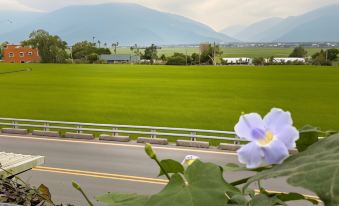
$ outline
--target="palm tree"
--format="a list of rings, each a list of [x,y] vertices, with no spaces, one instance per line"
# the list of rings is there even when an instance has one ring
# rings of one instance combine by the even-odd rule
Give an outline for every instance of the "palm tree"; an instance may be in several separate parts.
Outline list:
[[[99,39],[98,42],[97,42],[99,46],[100,49],[100,47],[101,41]]]

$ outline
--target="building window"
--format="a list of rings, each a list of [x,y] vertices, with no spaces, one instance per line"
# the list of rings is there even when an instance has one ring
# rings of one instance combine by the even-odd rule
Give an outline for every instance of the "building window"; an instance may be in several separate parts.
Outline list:
[[[28,56],[32,56],[34,54],[32,52],[28,52]]]
[[[12,53],[9,53],[9,58],[13,58],[14,57],[14,53],[10,52]]]
[[[20,57],[24,57],[24,52],[20,52],[19,55]]]

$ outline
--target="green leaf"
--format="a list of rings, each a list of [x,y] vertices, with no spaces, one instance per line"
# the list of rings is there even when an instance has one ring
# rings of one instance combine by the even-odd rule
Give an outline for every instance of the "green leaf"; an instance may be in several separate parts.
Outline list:
[[[107,194],[100,196],[95,197],[96,200],[107,205],[108,206],[145,206],[146,203],[149,198],[148,196],[144,196],[135,194],[131,194],[115,193],[107,193]]]
[[[298,193],[279,193],[281,194],[277,194],[276,197],[282,201],[286,202],[291,201],[306,200],[310,202],[315,205],[319,204],[319,201],[312,199],[306,197]]]
[[[297,148],[299,152],[305,151],[308,147],[318,141],[318,138],[321,131],[317,128],[310,125],[305,125],[300,131],[300,137],[298,141],[296,142]]]
[[[276,197],[270,197],[264,194],[258,194],[250,201],[249,205],[254,206],[266,206],[283,205],[287,205],[284,203]]]
[[[184,169],[183,165],[176,161],[174,160],[168,159],[166,160],[162,160],[160,163],[165,171],[168,173],[180,173],[184,174]],[[164,174],[163,172],[160,168],[160,171],[159,176],[165,175]]]
[[[229,202],[229,205],[245,205],[247,204],[247,200],[245,196],[241,194],[235,194],[237,195],[232,196]]]
[[[159,193],[155,195],[151,196],[150,200],[145,204],[148,206],[167,206],[171,205],[190,206],[204,206],[208,205],[219,206],[225,206],[228,200],[225,194],[227,192],[240,192],[236,188],[226,183],[224,179],[221,171],[219,167],[211,163],[204,163],[197,159],[193,164],[188,167],[183,176],[178,173],[173,175],[168,185]]]
[[[226,164],[223,168],[224,171],[232,172],[247,171],[255,172],[259,172],[272,168],[272,166],[268,165],[269,166],[258,167],[260,168],[249,169],[245,167],[242,165],[237,164],[233,163],[228,163],[230,164]]]
[[[282,176],[288,176],[288,183],[294,186],[302,187],[311,191],[318,195],[325,204],[327,206],[339,205],[339,134],[337,134],[324,139],[312,145],[305,151],[290,157],[283,164],[274,166],[272,169],[259,173],[248,181],[244,188],[248,187],[252,183],[259,180]]]
[[[41,196],[47,200],[51,200],[51,195],[49,190],[48,187],[44,186],[46,185],[41,184],[38,188],[37,190],[38,190]]]

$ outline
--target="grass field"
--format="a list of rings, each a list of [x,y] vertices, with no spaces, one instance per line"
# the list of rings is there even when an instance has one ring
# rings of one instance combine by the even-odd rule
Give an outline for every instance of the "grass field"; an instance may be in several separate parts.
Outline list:
[[[297,128],[307,124],[319,125],[322,129],[339,129],[339,67],[287,66],[251,67],[194,67],[123,65],[63,65],[41,64],[0,64],[0,118],[5,117],[42,119],[105,123],[181,127],[208,129],[231,130],[242,112],[257,112],[264,114],[274,107],[279,107],[291,111]],[[31,72],[25,72],[1,74],[7,71],[13,71],[25,67],[33,68]]]
[[[222,57],[269,57],[273,56],[278,57],[288,57],[289,55],[293,50],[293,48],[222,48],[223,53]],[[190,55],[193,53],[199,53],[199,48],[183,48],[176,47],[172,48],[163,48],[158,51],[159,56],[163,54],[167,56],[171,56],[176,52],[182,53]],[[131,52],[129,48],[118,48],[116,53],[123,54],[130,54]],[[320,48],[307,48],[308,54],[310,56],[317,52],[318,52],[322,49]]]

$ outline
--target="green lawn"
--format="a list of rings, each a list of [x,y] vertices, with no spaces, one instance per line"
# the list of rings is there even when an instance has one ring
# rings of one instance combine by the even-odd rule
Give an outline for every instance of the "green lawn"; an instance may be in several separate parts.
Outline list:
[[[269,57],[273,56],[278,57],[288,57],[289,55],[293,50],[293,48],[222,48],[223,53],[222,57]],[[175,47],[173,48],[163,48],[159,50],[158,51],[158,56],[164,54],[167,56],[172,56],[174,52],[185,53],[189,55],[193,53],[199,53],[199,48],[183,48]],[[132,53],[129,48],[117,48],[117,53],[122,54],[128,54]],[[320,48],[307,48],[308,54],[310,56],[317,52],[318,52],[322,49]]]
[[[208,129],[231,130],[242,112],[259,112],[263,115],[273,107],[279,107],[291,111],[297,128],[307,124],[317,125],[324,129],[339,129],[339,67],[287,66],[253,67],[192,67],[125,65],[64,65],[42,64],[0,64],[0,118],[5,117],[42,119],[105,123],[181,127]],[[11,71],[25,67],[33,68],[31,72],[1,74],[5,71]]]

